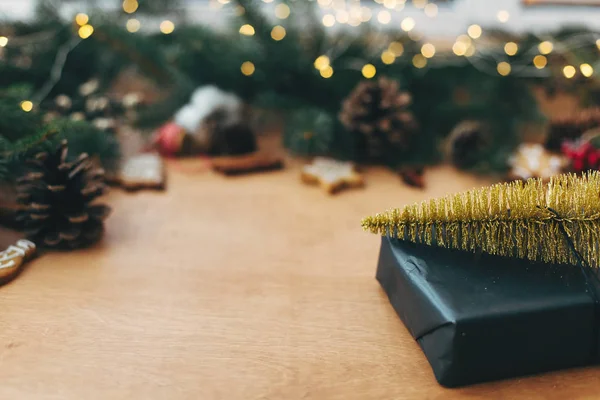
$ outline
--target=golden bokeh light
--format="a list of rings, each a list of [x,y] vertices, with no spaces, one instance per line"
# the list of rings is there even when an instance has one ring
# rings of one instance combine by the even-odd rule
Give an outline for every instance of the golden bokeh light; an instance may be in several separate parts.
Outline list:
[[[365,78],[369,79],[373,78],[376,74],[376,69],[374,65],[370,64],[367,64],[363,66],[362,70],[362,74]]]
[[[241,66],[241,72],[246,76],[251,76],[255,71],[255,66],[252,62],[248,61],[245,61]]]
[[[94,29],[91,25],[87,24],[82,26],[81,26],[78,31],[79,36],[83,39],[87,39],[88,38],[93,34],[94,30]]]
[[[538,46],[538,48],[541,54],[545,55],[550,54],[553,50],[553,43],[549,41],[542,41]]]
[[[241,26],[239,30],[239,33],[246,36],[252,36],[255,34],[255,30],[253,26],[249,24],[245,24]]]
[[[509,20],[510,16],[509,12],[505,10],[499,10],[497,14],[497,18],[501,23],[505,23]]]
[[[137,0],[124,0],[122,5],[123,11],[130,14],[133,13],[138,9],[139,5]]]
[[[378,13],[377,20],[382,24],[388,24],[391,20],[391,16],[390,12],[386,10],[383,10]]]
[[[504,47],[504,50],[506,54],[510,56],[514,56],[518,51],[518,45],[514,42],[507,42]]]
[[[174,23],[173,22],[169,20],[164,20],[166,21],[162,21],[160,25],[160,31],[164,34],[170,34],[174,31],[175,27]]]
[[[83,13],[78,13],[75,18],[75,22],[80,26],[86,25],[89,21],[89,17],[87,14]]]
[[[140,21],[134,18],[127,20],[126,27],[127,31],[134,33],[140,30],[141,25]]]
[[[388,50],[392,52],[396,57],[400,57],[404,52],[404,47],[402,43],[398,42],[391,42],[388,48]]]
[[[317,58],[314,62],[314,66],[317,70],[321,70],[329,66],[330,66],[330,61],[329,57],[325,55],[322,55],[318,57]]]
[[[323,78],[327,79],[331,77],[332,77],[333,73],[334,72],[332,67],[330,66],[328,66],[320,70],[320,74]]]
[[[420,54],[417,54],[413,57],[412,62],[415,67],[420,69],[425,67],[427,64],[427,60],[424,56]]]
[[[273,40],[278,41],[282,40],[286,36],[286,32],[285,28],[279,25],[278,25],[274,27],[273,28],[271,32],[271,36]]]
[[[509,75],[511,72],[511,65],[507,62],[499,62],[497,66],[497,70],[500,75],[505,76]]]
[[[410,17],[406,17],[408,18],[403,19],[401,23],[401,29],[407,32],[411,31],[415,27],[416,23],[414,19]]]
[[[538,69],[542,69],[546,67],[548,61],[546,57],[543,55],[536,55],[533,60],[534,66]]]
[[[275,8],[275,16],[280,19],[285,19],[289,17],[291,11],[288,5],[281,3],[282,4],[278,4]]]
[[[458,56],[464,56],[466,53],[469,46],[470,45],[468,45],[461,41],[456,41],[458,42],[455,42],[452,48],[453,52]]]
[[[389,65],[394,63],[396,57],[394,52],[393,52],[389,50],[385,50],[381,55],[381,59],[383,63]]]
[[[327,27],[331,27],[335,24],[336,20],[336,18],[331,14],[326,14],[325,16],[324,14],[322,21],[323,25]]]
[[[20,102],[20,105],[23,111],[28,112],[32,111],[33,107],[33,103],[31,101],[27,100]]]
[[[568,65],[563,68],[563,73],[566,78],[569,79],[573,78],[576,74],[576,69],[575,67],[571,65]]]
[[[590,64],[586,63],[580,65],[580,70],[583,76],[590,78],[594,73],[594,70],[592,66]]]
[[[422,46],[421,50],[421,54],[426,58],[432,58],[435,54],[436,50],[434,45],[430,43],[426,43]]]
[[[482,30],[481,26],[477,25],[478,24],[474,24],[469,26],[467,32],[470,37],[474,39],[476,39],[480,38],[482,34]]]

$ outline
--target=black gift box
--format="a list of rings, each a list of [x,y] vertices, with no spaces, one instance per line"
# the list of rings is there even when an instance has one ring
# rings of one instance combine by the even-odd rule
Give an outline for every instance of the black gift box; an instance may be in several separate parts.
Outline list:
[[[444,386],[451,387],[596,363],[599,340],[595,300],[583,275],[577,267],[536,263],[524,260],[458,251],[406,242],[383,236],[377,272],[377,277],[396,311],[425,354],[439,383]]]

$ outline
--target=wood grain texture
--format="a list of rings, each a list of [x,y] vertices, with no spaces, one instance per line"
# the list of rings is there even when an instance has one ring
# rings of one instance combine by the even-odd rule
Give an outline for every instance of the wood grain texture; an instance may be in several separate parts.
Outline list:
[[[104,242],[93,249],[69,253],[48,253],[33,261],[16,281],[0,289],[0,335],[1,399],[334,399],[501,399],[596,398],[600,390],[599,368],[578,369],[451,390],[439,387],[422,352],[397,317],[374,278],[380,238],[360,231],[361,217],[410,202],[476,186],[486,183],[442,167],[426,171],[427,190],[409,189],[394,173],[378,168],[366,170],[367,188],[331,196],[299,182],[300,165],[292,163],[283,171],[229,179],[212,172],[199,160],[169,162],[169,187],[165,193],[145,192],[131,194],[115,191],[106,199],[113,208]]]

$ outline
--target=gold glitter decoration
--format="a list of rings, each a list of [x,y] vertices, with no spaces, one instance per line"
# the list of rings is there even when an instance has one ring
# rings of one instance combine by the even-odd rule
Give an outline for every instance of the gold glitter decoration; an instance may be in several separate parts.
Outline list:
[[[568,174],[552,177],[546,185],[541,179],[503,183],[427,201],[388,211],[363,219],[362,224],[364,230],[413,242],[472,252],[482,252],[494,255],[520,258],[551,263],[578,265],[577,256],[570,246],[565,234],[569,236],[576,249],[588,266],[598,269],[600,252],[600,172],[594,171],[581,175]]]

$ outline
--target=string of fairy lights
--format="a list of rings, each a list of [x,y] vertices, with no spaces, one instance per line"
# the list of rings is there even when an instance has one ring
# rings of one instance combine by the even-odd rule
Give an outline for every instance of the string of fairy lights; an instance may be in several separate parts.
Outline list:
[[[571,51],[594,43],[600,53],[600,33],[579,34],[559,41],[551,37],[541,37],[537,47],[524,50],[518,42],[508,41],[502,46],[485,40],[484,28],[477,24],[472,24],[449,45],[447,43],[437,44],[432,41],[425,41],[416,54],[408,54],[402,42],[394,41],[384,44],[383,49],[375,45],[373,57],[379,58],[383,64],[390,65],[401,62],[410,62],[417,70],[438,65],[458,64],[468,62],[478,69],[491,74],[527,76],[548,76],[549,56],[554,52],[570,62],[561,66],[564,78],[571,79],[579,74],[586,78],[594,78],[600,70],[600,56],[593,65],[576,59]],[[430,0],[374,0],[379,6],[366,5],[360,0],[315,0],[322,13],[321,22],[325,28],[356,27],[366,23],[375,24],[383,28],[393,26],[394,17],[409,9],[419,11],[432,20],[438,17],[439,6]],[[352,43],[326,43],[321,55],[314,60],[314,67],[323,79],[331,79],[335,73],[334,67],[357,70],[368,80],[378,75],[374,60],[354,60],[350,65],[337,65],[336,61]],[[284,22],[292,13],[290,6],[278,0],[261,0],[265,4],[273,3],[270,11],[277,21],[271,29],[270,36],[275,41],[285,40],[287,33]],[[139,7],[138,0],[122,0],[122,11],[129,15],[124,28],[134,34],[142,29],[142,21],[135,17]],[[87,14],[79,13],[74,18],[77,28],[77,40],[84,40],[94,35],[94,27]],[[400,19],[399,27],[411,40],[420,41],[424,35],[417,30],[417,21],[409,14]],[[210,8],[217,11],[225,7],[233,7],[235,15],[242,15],[245,11],[242,7],[233,5],[231,0],[210,0]],[[159,31],[166,35],[173,33],[176,27],[173,21],[166,19],[159,22]],[[252,60],[246,60],[240,66],[241,73],[249,77],[255,74],[256,67]],[[512,18],[507,10],[497,10],[496,20],[504,25]],[[255,28],[248,23],[239,27],[239,34],[245,36],[255,36]],[[43,92],[49,91],[60,79],[60,73],[53,73]],[[26,113],[34,109],[34,102],[26,100],[21,103],[21,107]],[[12,39],[0,35],[0,48],[8,46]],[[65,51],[65,58],[78,41],[73,41]],[[513,58],[518,54],[525,57]],[[55,68],[60,69],[60,65],[56,63]],[[34,97],[36,103],[42,100]]]
[[[570,79],[576,77],[579,72],[584,78],[594,78],[596,70],[600,70],[600,58],[594,65],[569,57],[573,50],[594,43],[600,52],[600,34],[579,35],[558,41],[554,38],[542,38],[535,49],[523,49],[517,42],[509,41],[499,48],[497,43],[486,42],[483,28],[477,24],[472,24],[454,40],[451,46],[437,45],[432,42],[423,43],[418,54],[407,55],[401,42],[391,42],[379,52],[378,56],[383,64],[390,65],[400,61],[402,57],[418,69],[423,69],[429,66],[455,64],[468,62],[481,71],[504,76],[512,75],[523,76],[548,76],[550,71],[545,70],[549,65],[549,55],[554,52],[566,58],[572,58],[571,62],[562,66],[562,72],[565,78]],[[321,20],[322,25],[327,28],[342,26],[356,27],[364,23],[376,23],[382,26],[390,25],[393,20],[393,13],[401,13],[410,7],[414,10],[421,10],[427,18],[435,19],[438,15],[439,8],[436,3],[425,0],[373,0],[383,7],[379,10],[364,4],[359,0],[317,0],[318,5],[324,13]],[[334,76],[333,64],[339,53],[334,46],[324,50],[314,63],[315,68],[325,80]],[[423,36],[417,29],[417,22],[412,16],[406,16],[399,22],[399,28],[413,40],[420,40]],[[366,60],[359,66],[355,61],[351,66],[337,65],[336,68],[350,68],[360,70],[365,78],[370,79],[376,76],[377,70],[372,60]],[[274,6],[274,16],[279,19],[287,19],[292,10],[284,3]],[[277,41],[284,40],[286,33],[285,28],[279,24],[274,26],[270,36]],[[256,68],[249,59],[242,64],[241,71],[246,76],[254,75]],[[497,10],[496,20],[502,24],[509,22],[511,16],[507,10]],[[255,28],[248,24],[240,26],[239,34],[247,36],[255,35]],[[212,0],[212,7],[218,9],[229,3],[229,0]],[[512,59],[518,54],[531,56]],[[274,0],[261,0],[265,3],[273,3]]]

